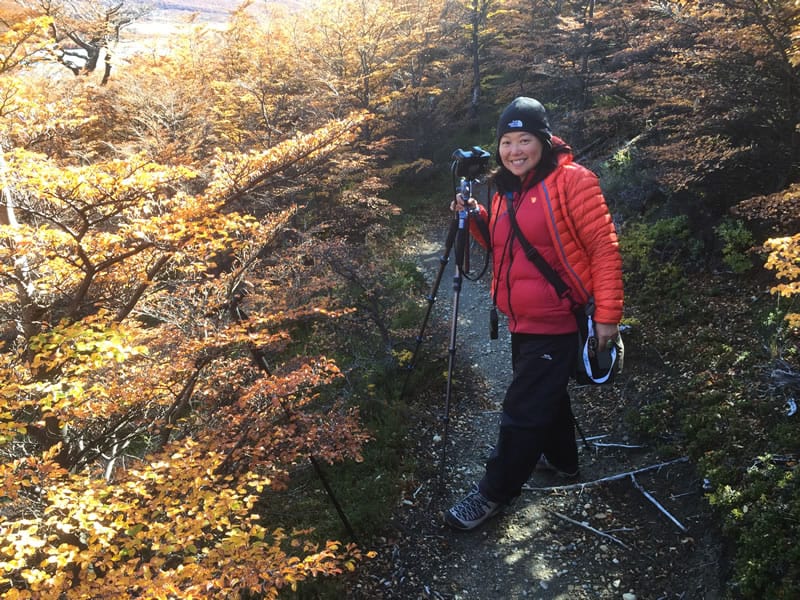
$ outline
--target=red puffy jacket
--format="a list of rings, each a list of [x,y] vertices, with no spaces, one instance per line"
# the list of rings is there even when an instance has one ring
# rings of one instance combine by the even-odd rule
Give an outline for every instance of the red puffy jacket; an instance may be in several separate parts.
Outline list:
[[[594,318],[596,322],[614,324],[620,322],[623,310],[622,262],[616,232],[597,178],[591,171],[574,162],[571,153],[559,156],[559,165],[544,181],[514,196],[515,212],[521,231],[569,286],[574,300],[584,303],[590,294],[594,296],[596,307]],[[518,333],[549,334],[568,333],[577,330],[569,299],[559,298],[553,287],[527,257],[518,241],[512,238],[505,196],[496,193],[492,200],[489,224],[493,257],[492,294],[497,307],[508,316],[510,331]],[[470,224],[471,233],[482,242],[476,222]],[[482,205],[478,217],[486,222],[488,214]]]

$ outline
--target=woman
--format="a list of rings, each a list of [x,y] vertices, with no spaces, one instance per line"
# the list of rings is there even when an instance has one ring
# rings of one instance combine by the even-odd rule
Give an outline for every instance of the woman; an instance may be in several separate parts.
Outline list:
[[[501,113],[497,129],[497,168],[491,177],[495,190],[489,212],[472,198],[466,202],[480,212],[471,221],[471,233],[480,241],[477,218],[488,224],[493,262],[492,298],[497,308],[507,316],[511,334],[513,377],[505,396],[497,444],[487,462],[484,476],[468,495],[445,513],[446,524],[463,531],[476,528],[516,497],[538,464],[574,478],[579,470],[573,418],[567,386],[577,361],[577,325],[573,310],[574,302],[584,303],[592,295],[595,302],[595,332],[599,348],[611,347],[618,337],[623,307],[622,265],[615,228],[595,174],[574,162],[571,148],[552,135],[545,108],[534,98],[518,97]],[[521,233],[570,287],[569,294],[558,296],[554,287],[526,255],[519,238]],[[458,195],[451,208],[463,211],[465,200]],[[512,210],[518,227],[514,227],[508,210]]]

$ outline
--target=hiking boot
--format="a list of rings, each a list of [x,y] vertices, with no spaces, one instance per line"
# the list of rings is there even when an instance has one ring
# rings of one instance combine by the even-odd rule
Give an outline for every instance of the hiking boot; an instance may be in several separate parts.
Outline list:
[[[577,477],[579,473],[578,469],[572,472],[562,470],[551,463],[548,460],[544,454],[542,454],[535,468],[538,471],[545,471],[560,478],[567,479],[573,479]]]
[[[445,514],[445,522],[450,526],[456,529],[465,531],[474,529],[499,512],[502,507],[502,503],[492,501],[483,496],[479,490],[477,484],[473,484],[471,492],[465,497],[450,508]]]

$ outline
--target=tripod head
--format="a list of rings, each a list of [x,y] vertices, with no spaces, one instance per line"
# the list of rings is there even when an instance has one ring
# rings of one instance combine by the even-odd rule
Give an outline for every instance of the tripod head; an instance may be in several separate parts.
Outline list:
[[[474,146],[469,150],[457,149],[453,154],[452,172],[454,181],[459,177],[459,182],[456,186],[456,192],[461,194],[465,200],[473,196],[472,190],[475,183],[485,174],[491,154],[478,146]]]
[[[478,146],[474,146],[469,150],[458,149],[452,154],[453,162],[453,170],[456,177],[461,177],[470,180],[478,179],[485,171],[491,154]]]

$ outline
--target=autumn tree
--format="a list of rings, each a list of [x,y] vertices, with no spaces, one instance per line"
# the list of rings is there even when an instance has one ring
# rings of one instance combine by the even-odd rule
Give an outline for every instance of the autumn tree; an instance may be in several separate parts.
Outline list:
[[[491,0],[472,0],[464,6],[467,16],[466,36],[468,40],[468,53],[471,65],[472,81],[470,87],[469,113],[471,119],[477,119],[481,100],[483,55],[491,40],[487,40],[488,34],[487,30],[490,11],[494,4]]]
[[[304,72],[315,93],[329,104],[339,106],[343,109],[364,109],[381,114],[402,114],[407,101],[422,95],[437,93],[436,82],[426,78],[426,71],[432,60],[431,53],[438,39],[435,28],[438,2],[427,3],[416,0],[391,0],[384,2],[368,2],[361,0],[338,0],[334,2],[320,2],[314,10],[297,19],[294,30],[296,48],[305,50],[306,61]],[[393,134],[394,119],[383,124],[376,122],[371,125],[371,136],[376,139]]]
[[[215,110],[220,111],[216,118],[220,124],[227,123],[227,127],[219,127],[229,135],[239,132],[251,132],[252,140],[230,139],[231,143],[263,143],[269,145],[287,135],[292,128],[317,125],[340,111],[338,106],[331,106],[326,97],[318,93],[320,84],[311,77],[297,57],[304,52],[295,36],[295,29],[285,25],[293,19],[290,13],[273,6],[265,19],[259,19],[248,10],[240,9],[232,15],[230,25],[223,33],[220,40],[220,51],[212,67],[225,76],[216,78],[212,90]]]
[[[33,201],[18,204],[26,223],[7,233],[3,264],[12,268],[21,252],[27,257],[26,273],[4,268],[4,279],[15,284],[17,293],[4,298],[4,308],[34,306],[36,318],[26,322],[24,314],[11,315],[22,327],[13,351],[4,354],[5,438],[10,455],[3,468],[17,483],[5,491],[12,500],[3,523],[5,538],[21,542],[4,548],[5,585],[55,596],[71,587],[88,596],[117,589],[119,597],[155,593],[160,587],[188,592],[204,580],[208,596],[225,597],[233,585],[261,591],[279,587],[314,572],[331,572],[338,568],[331,549],[291,568],[293,558],[276,556],[275,570],[266,576],[260,563],[277,550],[284,536],[253,523],[251,515],[265,488],[285,486],[290,466],[309,451],[328,460],[355,457],[361,439],[349,413],[329,408],[325,424],[303,415],[302,407],[315,398],[314,389],[335,379],[336,367],[323,358],[278,363],[286,324],[312,309],[287,309],[279,319],[266,310],[258,320],[231,319],[225,311],[242,270],[218,282],[205,279],[212,255],[231,254],[245,265],[280,227],[280,220],[261,223],[220,211],[229,199],[260,180],[267,168],[286,158],[281,147],[238,165],[244,157],[218,157],[217,175],[196,198],[172,191],[192,174],[130,159],[85,169],[61,170],[24,153],[10,158],[19,171],[14,192]],[[268,375],[253,370],[250,349],[277,362]],[[73,536],[90,522],[105,523],[103,533],[84,542]],[[169,506],[181,512],[202,511],[186,522],[187,531],[176,530]],[[227,553],[247,570],[235,576],[222,557]],[[253,546],[254,560],[249,567],[242,562],[242,543]],[[209,478],[208,487],[187,484],[185,476]],[[140,477],[157,485],[157,493],[134,482]],[[22,516],[43,519],[32,527],[20,523]],[[304,434],[293,437],[279,434],[287,426]],[[189,563],[196,565],[182,578],[174,575]],[[139,457],[142,466],[132,471],[125,464]],[[207,511],[213,506],[223,511],[216,518]],[[223,441],[212,431],[229,432]],[[19,553],[34,548],[34,555]]]
[[[3,2],[0,6],[0,46],[2,50],[0,66],[0,73],[10,72],[24,63],[34,62],[41,59],[41,54],[46,48],[48,40],[47,33],[53,20],[48,16],[24,10],[10,2]]]
[[[226,125],[218,112],[223,109],[215,97],[215,89],[227,81],[215,75],[215,64],[209,53],[216,41],[214,33],[201,27],[188,27],[183,35],[171,38],[165,49],[148,48],[146,39],[141,42],[149,51],[135,54],[128,60],[129,66],[117,74],[111,83],[94,92],[94,110],[98,117],[97,126],[108,148],[135,146],[137,150],[157,161],[167,160],[178,155],[184,164],[202,165],[208,162],[214,148],[231,149],[226,139],[234,130],[247,139],[236,148],[245,149],[252,140],[248,128],[238,127],[247,116],[243,115]],[[156,96],[151,91],[155,89],[161,90]]]
[[[2,59],[0,66],[0,75],[6,79],[6,83],[0,90],[0,118],[6,118],[17,109],[17,99],[18,89],[23,83],[12,78],[10,74],[22,64],[36,61],[40,54],[45,48],[47,43],[46,32],[51,22],[49,17],[23,11],[11,3],[3,3],[0,7],[0,55]],[[8,225],[16,223],[12,198],[8,192],[6,181],[7,169],[4,159],[0,158],[0,185],[2,189],[0,225]],[[6,140],[0,137],[0,157],[5,148]]]
[[[120,31],[148,12],[146,5],[128,3],[118,0],[80,1],[40,0],[15,0],[21,5],[37,13],[49,18],[49,31],[52,44],[47,48],[51,57],[76,75],[94,72],[102,62],[103,74],[100,82],[106,83],[111,75],[113,48],[120,38]]]
[[[795,180],[797,169],[797,122],[792,134],[793,161],[792,170],[788,177],[792,179],[792,184],[782,191],[765,198],[756,198],[741,204],[737,208],[756,205],[756,215],[760,222],[767,220],[778,226],[772,229],[784,235],[769,238],[766,243],[766,249],[769,253],[765,266],[774,272],[779,283],[770,291],[783,297],[796,300],[800,293],[800,226],[796,219],[800,205],[800,187]],[[796,3],[780,2],[773,4],[751,3],[728,3],[754,15],[765,37],[772,42],[774,53],[781,57],[785,66],[789,112],[796,115],[797,111],[800,70],[800,46],[798,42],[800,30],[800,9]],[[790,310],[786,317],[791,328],[800,329],[800,315],[797,310]]]
[[[773,293],[791,299],[797,295],[797,231],[799,224],[796,219],[798,199],[797,178],[798,143],[797,128],[800,81],[797,34],[800,29],[800,11],[794,2],[743,2],[736,0],[723,0],[708,7],[697,3],[679,2],[670,3],[667,8],[673,18],[693,23],[697,29],[704,28],[703,39],[710,42],[713,35],[714,45],[709,44],[720,61],[718,85],[736,84],[737,90],[723,88],[726,94],[737,93],[736,114],[725,122],[724,129],[730,140],[727,152],[729,156],[742,152],[769,153],[769,163],[755,185],[742,185],[743,189],[756,192],[752,197],[741,199],[731,207],[736,215],[746,220],[760,236],[766,236],[765,249],[767,253],[766,268],[774,271],[778,283],[772,289]],[[769,139],[759,138],[754,141],[737,130],[746,129],[749,136],[759,135],[753,131],[762,131]],[[742,99],[742,88],[759,95],[749,102]],[[789,311],[787,317],[792,328],[797,326],[797,311]],[[760,126],[747,128],[748,122]],[[767,194],[757,193],[764,190],[774,192]],[[703,25],[716,25],[713,30]],[[736,47],[730,45],[736,38]],[[737,142],[741,149],[736,153]]]
[[[304,534],[259,520],[274,490],[284,489],[303,460],[311,455],[324,462],[358,459],[367,434],[360,427],[356,408],[339,402],[335,390],[341,374],[333,361],[323,355],[297,356],[287,350],[298,324],[337,317],[344,311],[332,299],[308,294],[303,304],[292,290],[305,283],[303,263],[289,252],[270,265],[265,259],[281,250],[281,236],[301,208],[288,201],[262,206],[257,219],[240,211],[252,196],[297,188],[301,177],[324,180],[326,170],[337,165],[336,155],[354,142],[367,117],[362,112],[330,119],[305,132],[287,130],[270,146],[253,147],[241,133],[227,149],[202,148],[199,135],[194,156],[181,155],[179,144],[158,143],[154,152],[130,152],[140,141],[162,134],[156,127],[137,138],[137,122],[121,111],[104,148],[100,138],[72,136],[76,129],[99,132],[98,111],[82,112],[98,91],[89,82],[75,86],[57,80],[48,87],[27,72],[24,85],[8,76],[3,84],[16,85],[17,94],[0,121],[5,141],[4,197],[13,200],[15,218],[2,227],[1,311],[6,345],[0,355],[3,403],[0,421],[4,502],[0,515],[0,587],[6,597],[228,597],[243,590],[269,597],[305,578],[351,569],[360,552],[335,542],[319,545]],[[44,93],[70,93],[61,113],[33,109]],[[106,89],[108,108],[122,88]],[[218,120],[210,119],[216,139],[224,139]]]
[[[669,2],[650,9],[651,27],[661,27],[662,35],[639,39],[647,43],[638,56],[649,55],[659,84],[643,94],[636,89],[640,84],[620,88],[628,96],[634,94],[650,102],[649,111],[652,128],[642,140],[642,146],[652,159],[648,166],[663,173],[661,177],[678,209],[691,215],[699,222],[725,214],[735,203],[753,193],[767,190],[776,191],[776,182],[785,181],[792,169],[793,158],[794,102],[797,83],[779,46],[789,46],[788,29],[770,26],[765,29],[761,15],[719,3],[697,5],[685,2]],[[687,117],[695,124],[691,138],[687,141],[684,129]],[[627,52],[628,65],[625,71],[640,63],[635,56]],[[695,201],[700,189],[707,190],[701,203]],[[677,159],[679,147],[684,158]],[[769,3],[754,3],[763,7]]]

